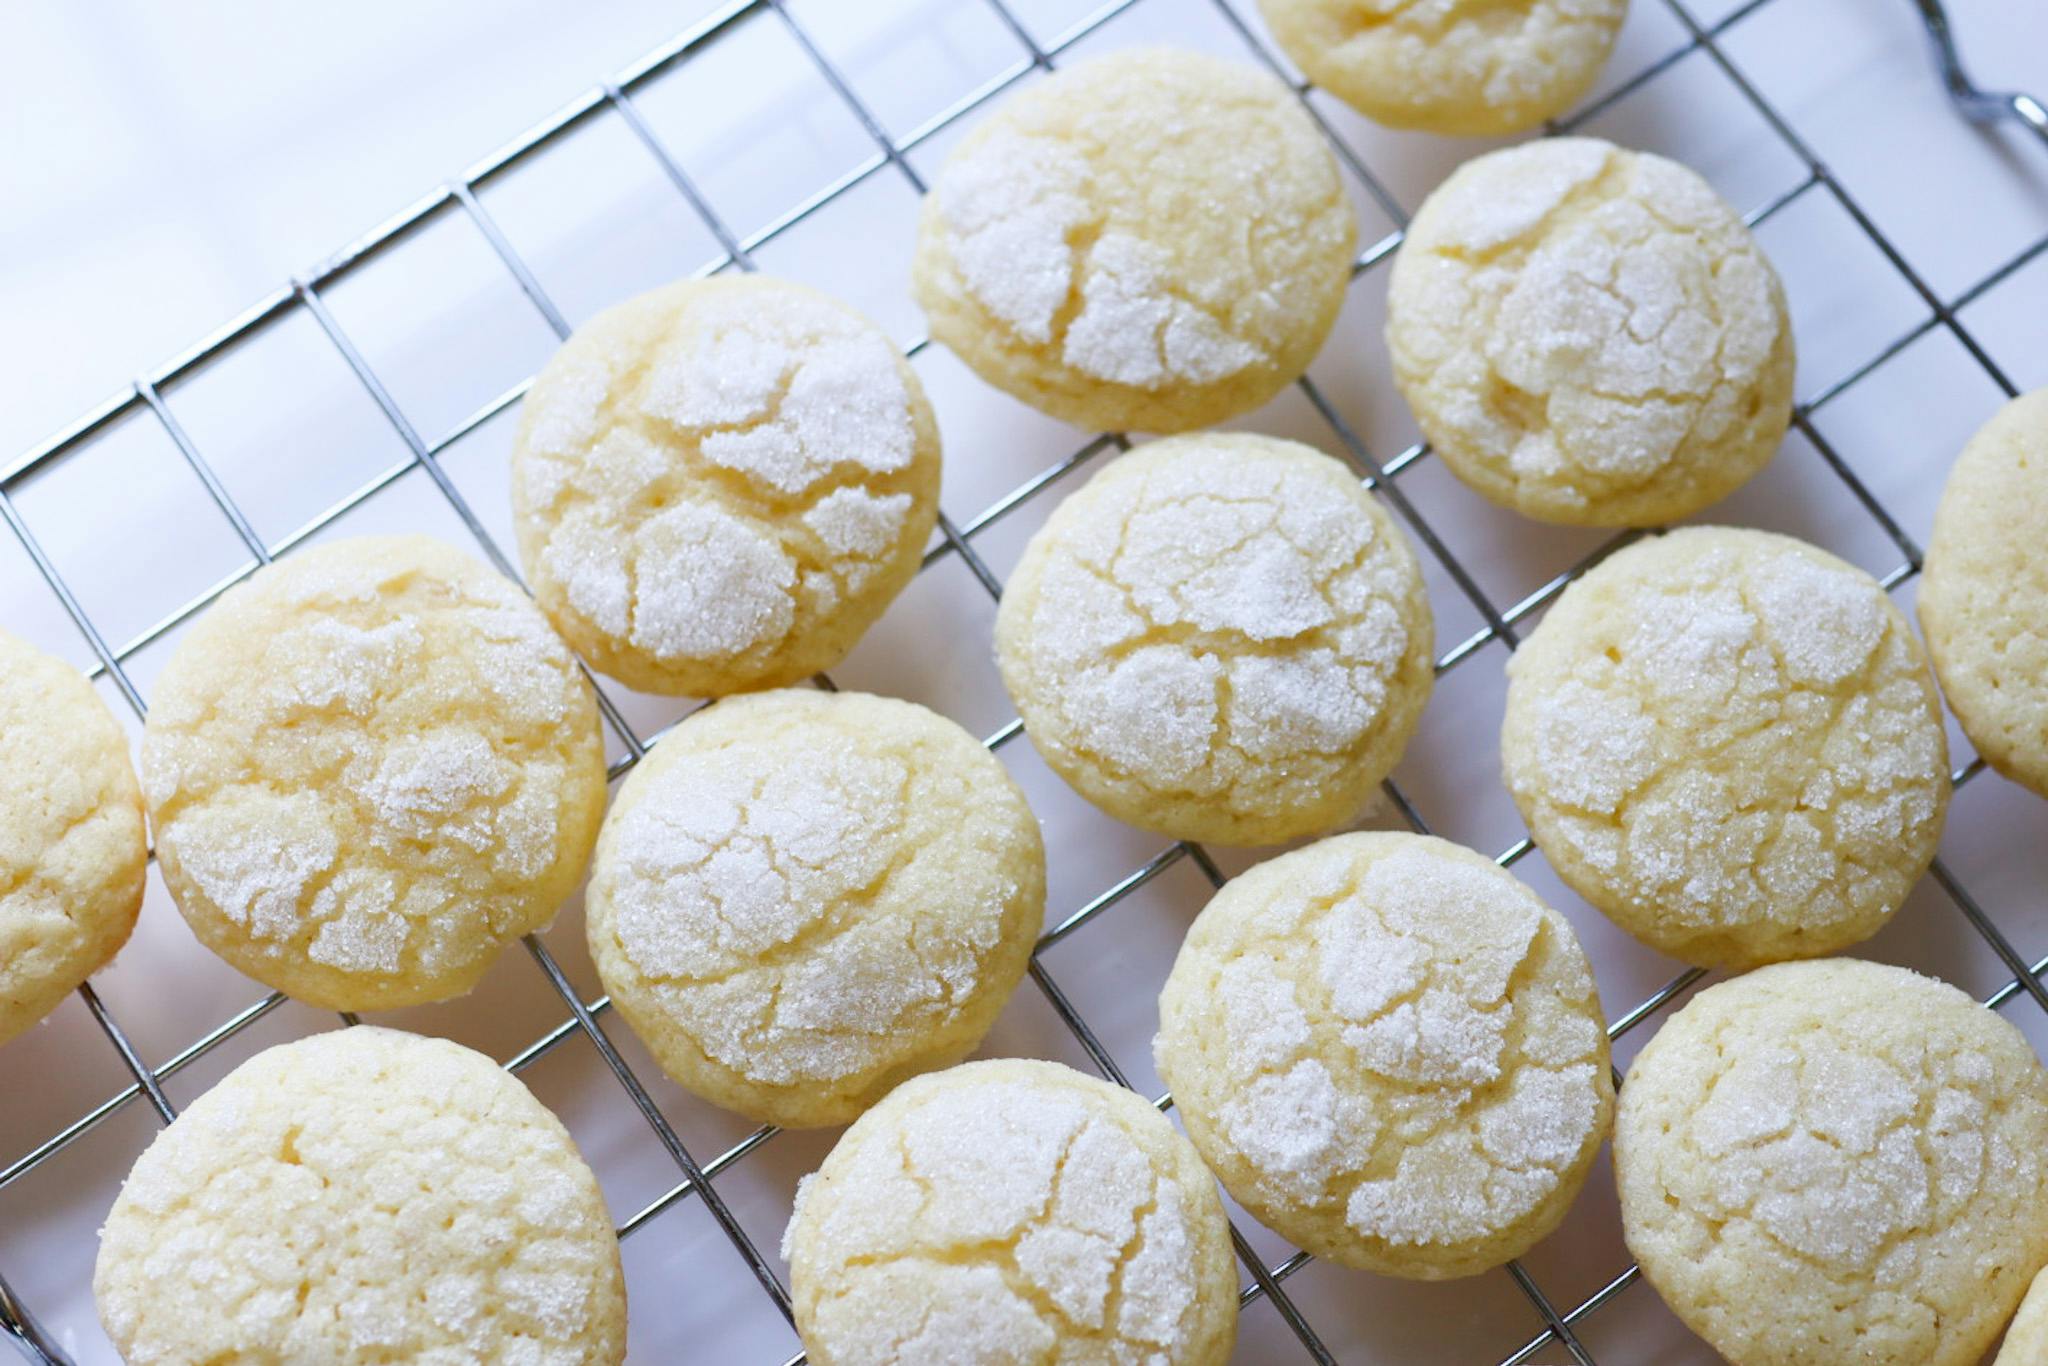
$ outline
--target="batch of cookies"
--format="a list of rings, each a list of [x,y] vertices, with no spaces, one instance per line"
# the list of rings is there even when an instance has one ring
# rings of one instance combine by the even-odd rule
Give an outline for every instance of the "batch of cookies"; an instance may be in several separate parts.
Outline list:
[[[1024,795],[981,741],[917,704],[803,685],[839,661],[918,569],[937,521],[940,433],[913,371],[876,325],[812,289],[759,276],[683,282],[617,305],[574,333],[527,394],[511,469],[519,548],[530,591],[423,537],[341,539],[260,569],[197,621],[154,689],[137,784],[120,730],[77,672],[0,635],[0,1040],[26,1029],[121,947],[143,896],[146,812],[162,877],[196,937],[244,974],[313,1006],[365,1012],[457,996],[585,884],[589,951],[613,1006],[675,1082],[767,1125],[851,1126],[799,1195],[785,1241],[796,1325],[812,1363],[1221,1362],[1232,1352],[1241,1282],[1218,1189],[1315,1257],[1385,1275],[1438,1280],[1500,1267],[1556,1228],[1610,1135],[1628,1246],[1676,1315],[1734,1363],[1973,1363],[2001,1333],[2048,1254],[2048,1076],[2017,1030],[1949,985],[1837,954],[1876,932],[1931,863],[1951,787],[1939,692],[1990,767],[2048,796],[2048,393],[2012,402],[1962,454],[1942,503],[1918,605],[1935,666],[1877,581],[1812,545],[1755,530],[1701,526],[1638,539],[1569,585],[1510,660],[1501,770],[1536,845],[1568,886],[1648,946],[1733,974],[1672,1014],[1618,1088],[1600,996],[1571,925],[1493,858],[1423,834],[1349,832],[1399,758],[1432,688],[1435,638],[1417,555],[1354,467],[1286,439],[1202,430],[1258,407],[1300,376],[1332,326],[1355,266],[1356,225],[1331,147],[1290,88],[1259,68],[1149,49],[1072,66],[1007,101],[952,153],[923,208],[913,283],[934,335],[992,385],[1083,427],[1164,434],[1110,461],[1035,534],[1001,600],[993,647],[1030,741],[1060,778],[1113,817],[1177,839],[1295,847],[1231,881],[1194,921],[1162,994],[1155,1056],[1186,1137],[1146,1098],[1046,1061],[966,1062],[1025,973],[1044,921],[1047,853]],[[105,1330],[127,1362],[609,1363],[626,1354],[624,1276],[603,1194],[560,1123],[507,1072],[456,1044],[363,1025],[263,1051],[190,1106],[142,1154],[106,1222],[94,1286]],[[1396,379],[1434,453],[1486,498],[1548,522],[1652,528],[1697,513],[1768,462],[1790,420],[1794,347],[1779,279],[1736,213],[1686,167],[1588,138],[1552,138],[1478,156],[1427,198],[1394,261],[1387,330]],[[1264,0],[1277,39],[1314,80],[1389,124],[1467,133],[1527,130],[1583,95],[1612,46],[1623,0],[1397,8],[1381,19],[1327,0]],[[659,737],[609,802],[599,703],[582,663],[642,691],[721,699]],[[2048,1363],[2048,1291],[2030,1297],[1999,1361]]]

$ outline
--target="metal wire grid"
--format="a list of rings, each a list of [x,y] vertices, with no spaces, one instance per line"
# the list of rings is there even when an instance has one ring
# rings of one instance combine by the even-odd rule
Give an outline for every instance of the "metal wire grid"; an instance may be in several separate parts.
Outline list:
[[[981,0],[1020,44],[1011,67],[898,141],[892,138],[784,0],[737,0],[597,87],[73,423],[0,469],[0,514],[99,661],[91,676],[106,675],[140,718],[147,709],[123,662],[205,607],[234,582],[315,534],[414,468],[423,470],[498,569],[519,576],[439,462],[451,445],[518,401],[527,386],[520,383],[432,441],[415,428],[322,299],[323,290],[443,212],[460,212],[473,224],[556,336],[568,336],[569,323],[474,192],[602,110],[616,113],[720,245],[722,255],[705,269],[754,269],[753,251],[871,177],[894,169],[921,195],[927,186],[905,154],[1036,70],[1051,71],[1065,50],[1141,0],[1112,0],[1050,45],[1038,43],[1004,0]],[[266,545],[167,405],[160,390],[295,309],[311,316],[412,456],[272,545]],[[253,564],[117,647],[96,626],[18,511],[10,490],[27,476],[60,460],[117,420],[147,408],[255,560]],[[762,11],[773,15],[876,144],[870,157],[756,232],[742,238],[724,222],[634,105],[633,92]],[[1783,117],[1728,59],[1716,39],[1770,0],[1749,0],[1711,24],[1701,24],[1680,0],[1660,0],[1687,34],[1684,41],[1551,131],[1575,128],[1694,52],[1703,52],[1807,169],[1804,180],[1747,216],[1754,226],[1816,189],[1831,197],[1920,298],[1928,315],[1794,409],[1793,424],[1887,535],[1903,559],[1882,581],[1889,590],[1919,572],[1922,552],[1814,425],[1810,416],[1923,335],[1945,329],[2008,397],[2016,386],[1957,318],[1957,312],[2048,250],[2047,234],[1949,300],[1936,293]],[[604,1030],[608,999],[582,1000],[540,939],[528,935],[525,946],[569,1016],[505,1063],[518,1073],[578,1032],[588,1038],[676,1165],[681,1180],[618,1227],[622,1239],[690,1195],[698,1195],[784,1319],[791,1313],[787,1289],[719,1195],[712,1179],[769,1141],[777,1131],[763,1127],[706,1163],[694,1158]],[[1509,607],[1497,609],[1404,493],[1396,476],[1429,453],[1420,443],[1379,461],[1310,377],[1298,383],[1368,487],[1378,489],[1438,558],[1485,624],[1439,656],[1437,672],[1447,672],[1493,639],[1515,648],[1519,626],[1600,559],[1641,533],[1623,533]],[[144,1064],[129,1036],[88,983],[79,995],[134,1081],[0,1171],[0,1190],[22,1179],[140,1095],[166,1124],[176,1113],[161,1083],[283,1004],[275,992],[225,1019],[153,1069]],[[1129,1085],[1116,1062],[1046,969],[1041,955],[1183,859],[1218,887],[1225,877],[1203,847],[1184,841],[1165,848],[1044,933],[1029,969],[1034,984],[1105,1078]],[[926,564],[956,554],[993,599],[1003,587],[971,539],[1077,467],[1129,442],[1105,433],[1010,491],[962,525],[943,515]],[[1506,1269],[1547,1326],[1499,1365],[1516,1366],[1555,1344],[1584,1366],[1594,1361],[1573,1327],[1639,1278],[1632,1265],[1562,1312],[1519,1263]],[[2047,959],[2029,965],[1949,869],[1936,860],[1932,876],[2013,977],[1985,1001],[1995,1008],[2024,990],[2048,1012]],[[1212,4],[1254,58],[1291,83],[1345,165],[1397,226],[1407,217],[1394,197],[1306,99],[1307,93],[1226,0],[1184,0]],[[1268,1267],[1234,1229],[1235,1246],[1252,1280],[1240,1301],[1269,1297],[1310,1358],[1327,1364],[1335,1358],[1281,1284],[1310,1260],[1303,1252]],[[0,1329],[31,1361],[67,1361],[0,1277]],[[1706,974],[1690,968],[1610,1023],[1615,1039],[1641,1024]],[[600,707],[628,750],[612,776],[632,766],[656,737],[640,738],[600,690]],[[1383,262],[1401,241],[1398,227],[1359,256],[1354,280]],[[1428,831],[1416,808],[1390,779],[1386,794],[1411,828]],[[1509,867],[1534,848],[1525,837],[1496,856]],[[1014,719],[986,738],[993,749],[1022,733]],[[1984,765],[1976,758],[1953,775],[1958,786],[1978,776]]]

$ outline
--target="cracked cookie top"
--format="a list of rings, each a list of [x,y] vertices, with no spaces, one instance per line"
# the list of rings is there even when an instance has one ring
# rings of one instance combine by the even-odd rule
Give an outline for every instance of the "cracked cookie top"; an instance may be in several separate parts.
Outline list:
[[[959,727],[914,703],[803,688],[730,699],[693,715],[662,740],[630,775],[603,827],[586,904],[591,954],[615,1004],[671,1075],[699,1095],[763,1122],[802,1127],[847,1122],[908,1074],[955,1062],[980,1040],[1021,977],[1043,919],[1044,853],[1035,819],[998,760]]]
[[[1504,149],[1468,161],[1429,196],[1408,229],[1390,283],[1387,334],[1396,380],[1426,437],[1459,477],[1489,499],[1541,520],[1586,525],[1646,525],[1678,519],[1728,494],[1769,462],[1789,422],[1795,356],[1783,293],[1773,269],[1736,213],[1698,175],[1673,161],[1588,138],[1557,138]]]
[[[1458,135],[1499,135],[1527,130],[1566,110],[1589,90],[1609,56],[1627,9],[1627,0],[1260,0],[1260,8],[1278,43],[1312,81],[1384,125]]]
[[[1730,1360],[1754,1366],[1830,1361],[1959,1366],[1979,1360],[2048,1254],[2048,1077],[2018,1029],[1953,987],[1897,967],[1843,959],[1771,966],[1704,990],[1662,1026],[1628,1072],[1616,1121],[1615,1160],[1626,1238],[1647,1277],[1679,1317]]]
[[[1917,608],[1943,691],[1976,750],[1998,772],[2048,798],[2048,388],[2007,402],[1968,442],[1947,479],[1927,549]]]
[[[597,668],[645,692],[706,696],[793,683],[837,663],[913,575],[936,518],[941,456],[936,425],[920,384],[888,336],[854,310],[802,285],[761,277],[719,278],[668,285],[606,310],[577,330],[538,376],[526,397],[513,458],[513,500],[521,558],[539,603],[564,636]]]
[[[1330,838],[1262,864],[1229,883],[1196,919],[1162,994],[1157,1060],[1195,1145],[1237,1200],[1297,1246],[1347,1265],[1427,1280],[1471,1274],[1514,1258],[1556,1226],[1580,1187],[1608,1127],[1612,1098],[1607,1037],[1590,968],[1568,924],[1517,879],[1481,855],[1432,837],[1372,832]]]
[[[139,1157],[103,1228],[93,1287],[102,1324],[129,1366],[184,1366],[193,1362],[501,1363],[505,1366],[617,1366],[627,1353],[625,1287],[616,1239],[599,1186],[563,1127],[520,1082],[481,1054],[446,1041],[364,1026],[321,1034],[262,1051],[190,1105]]]
[[[388,1008],[466,993],[507,942],[546,923],[580,881],[605,802],[605,760],[594,696],[564,644],[516,585],[452,548],[420,535],[348,538],[290,555],[227,591],[182,640],[156,687],[142,751],[143,783],[166,884],[199,939],[244,973],[309,1003],[336,1009]]]
[[[1946,740],[1928,664],[1905,619],[1870,575],[1796,539],[1754,530],[1692,527],[1622,549],[1568,588],[1511,660],[1502,743],[1504,778],[1536,842],[1565,883],[1639,939],[1685,961],[1724,968],[1826,954],[1869,937],[1896,911],[1933,857],[1950,792]]]
[[[1159,1366],[1220,1366],[1236,1335],[1237,1284],[1227,1225],[1213,1180],[1187,1142],[1143,1098],[1047,1061],[998,1060],[972,1063],[903,1084],[848,1130],[816,1174],[803,1180],[784,1242],[799,1333],[815,1366],[907,1366],[941,1360],[968,1366],[1035,1366],[1087,1362]]]
[[[1432,684],[1432,621],[1417,562],[1390,518],[1342,464],[1298,443],[1244,434],[1208,433],[1156,441],[1117,459],[1062,503],[1031,541],[1005,592],[995,625],[999,665],[1031,738],[1050,766],[1091,800],[1123,820],[1178,837],[1238,844],[1269,843],[1330,828],[1354,817],[1400,756]]]
[[[147,855],[141,800],[124,732],[84,676],[68,664],[0,630],[0,826],[0,1044],[23,1032],[114,956],[130,935],[142,902]]]
[[[1187,52],[1141,48],[1070,67],[1009,100],[951,154],[924,205],[914,272],[915,291],[936,336],[990,382],[1064,420],[1095,429],[1177,431],[1204,426],[1257,406],[1303,372],[1334,320],[1350,275],[1356,227],[1332,154],[1291,91],[1263,71]]]

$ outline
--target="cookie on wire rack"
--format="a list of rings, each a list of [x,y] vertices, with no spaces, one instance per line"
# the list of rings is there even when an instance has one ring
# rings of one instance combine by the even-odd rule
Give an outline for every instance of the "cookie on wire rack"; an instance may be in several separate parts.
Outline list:
[[[1501,746],[1505,780],[1536,844],[1565,883],[1639,940],[1689,963],[1730,968],[1831,953],[1872,936],[1899,908],[1934,856],[1950,794],[1946,739],[1928,662],[1903,615],[1869,574],[1794,538],[1749,529],[1692,527],[1622,548],[1568,587],[1510,660]]]
[[[1416,3],[1409,0],[1260,0],[1260,9],[1280,46],[1311,80],[1382,125],[1456,135],[1499,135],[1529,130],[1569,108],[1588,92],[1611,54],[1627,10],[1627,0],[1493,0],[1488,4]]]
[[[332,541],[274,562],[223,594],[182,639],[156,686],[142,750],[143,782],[164,880],[197,937],[239,970],[302,1001],[339,1010],[384,1009],[466,993],[507,943],[547,923],[581,880],[605,805],[606,765],[594,695],[567,648],[518,586],[460,551],[425,536],[376,536]]]
[[[1028,545],[998,608],[995,634],[1000,671],[1034,744],[1052,769],[1095,804],[1124,821],[1173,836],[1232,844],[1271,843],[1333,828],[1357,817],[1406,747],[1433,684],[1433,622],[1418,562],[1391,518],[1344,465],[1298,442],[1214,431],[1155,441],[1115,460],[1062,503]]]
[[[1156,1058],[1192,1140],[1228,1191],[1272,1229],[1315,1256],[1385,1274],[1430,1280],[1475,1274],[1518,1256],[1556,1227],[1579,1190],[1608,1128],[1613,1102],[1607,1036],[1591,969],[1566,920],[1487,857],[1439,839],[1394,832],[1337,835],[1257,866],[1226,885],[1196,919],[1162,992]]]
[[[1947,479],[1926,553],[1917,607],[1942,690],[1975,749],[1996,772],[2048,797],[2048,388],[2011,400],[1969,440]]]
[[[482,1054],[443,1040],[365,1026],[321,1034],[265,1050],[232,1071],[155,1138],[132,1169],[102,1231],[93,1288],[103,1326],[129,1366],[177,1366],[199,1362],[479,1362],[614,1366],[627,1354],[625,1286],[617,1242],[599,1185],[563,1126],[517,1079]]]
[[[1238,1287],[1229,1229],[1213,1179],[1192,1148],[1152,1106],[1132,1092],[1050,1062],[1005,1059],[972,1063],[907,1081],[848,1129],[818,1170],[802,1181],[784,1240],[797,1328],[815,1366],[918,1366],[930,1362],[1171,1362],[1175,1366],[1221,1366],[1235,1339]]]
[[[1643,1273],[1677,1315],[1735,1366],[1789,1366],[1850,1361],[1878,1366],[1962,1366],[1979,1361],[2048,1255],[2048,1076],[2019,1029],[1952,986],[1901,968],[1838,958],[1771,966],[1707,988],[1664,1023],[1631,1066],[1620,1099],[1613,1145],[1624,1232]]]
[[[520,555],[538,602],[562,634],[592,666],[642,691],[706,697],[794,683],[838,663],[914,575],[936,519],[940,469],[939,432],[919,381],[887,334],[851,307],[794,282],[756,276],[682,281],[609,308],[580,327],[543,369],[525,398],[513,456],[513,502]]]
[[[1203,427],[1257,407],[1303,373],[1336,320],[1352,270],[1357,226],[1333,153],[1291,90],[1264,70],[1165,47],[1122,51],[1071,66],[1007,100],[953,150],[924,202],[912,277],[932,333],[988,382],[1062,420],[1090,429],[1177,432]]]
[[[141,799],[125,733],[85,678],[69,665],[0,630],[0,1045],[31,1027],[119,951],[133,930],[144,895],[147,854]]]
[[[956,1062],[979,1042],[1022,977],[1044,917],[1044,849],[1034,816],[1000,762],[964,730],[919,705],[860,694],[794,688],[728,699],[690,716],[659,742],[630,774],[604,824],[586,902],[590,952],[614,1004],[670,1075],[697,1095],[765,1123],[801,1127],[846,1123],[908,1075]]]
[[[1556,138],[1518,145],[1469,160],[1428,196],[1409,227],[1391,272],[1386,329],[1396,380],[1423,433],[1454,474],[1491,501],[1544,521],[1593,526],[1651,525],[1673,521],[1724,497],[1760,470],[1775,452],[1790,420],[1795,351],[1784,295],[1775,271],[1735,211],[1698,175],[1676,162],[1590,138]]]

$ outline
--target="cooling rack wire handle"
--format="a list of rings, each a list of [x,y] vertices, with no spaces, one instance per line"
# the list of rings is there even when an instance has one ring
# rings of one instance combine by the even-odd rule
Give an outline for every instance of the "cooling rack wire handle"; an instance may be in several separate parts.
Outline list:
[[[1988,92],[1978,87],[1970,78],[1962,65],[1953,30],[1943,0],[1914,0],[1932,39],[1943,79],[1955,104],[1968,120],[1987,124],[2007,117],[2019,120],[2048,145],[2048,107],[2031,95],[2021,92]]]

